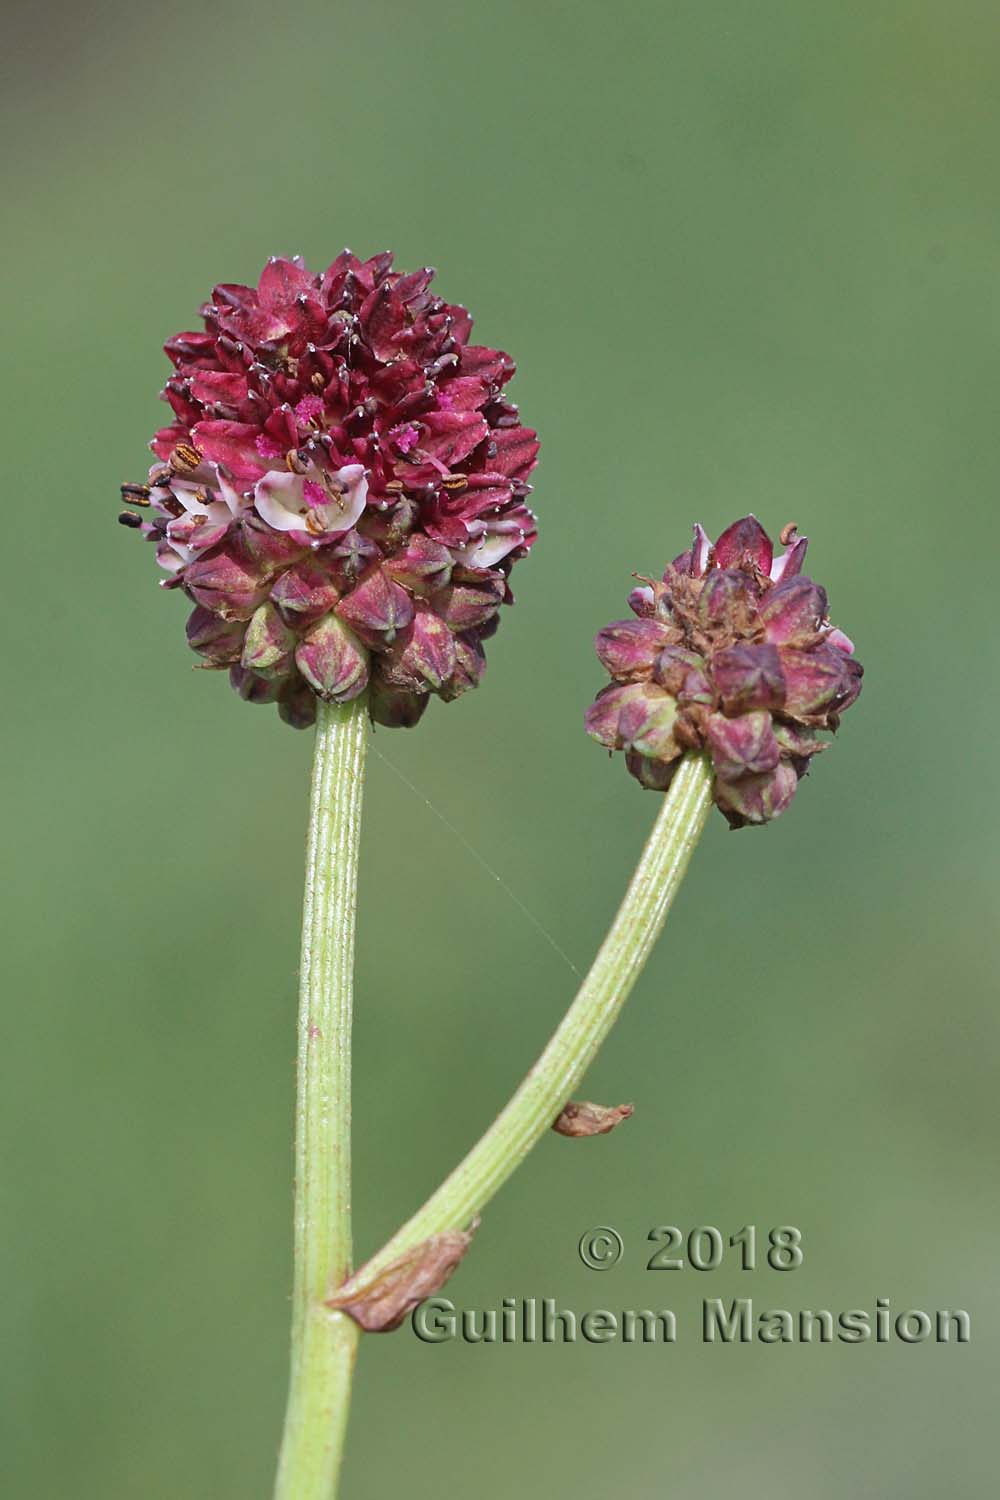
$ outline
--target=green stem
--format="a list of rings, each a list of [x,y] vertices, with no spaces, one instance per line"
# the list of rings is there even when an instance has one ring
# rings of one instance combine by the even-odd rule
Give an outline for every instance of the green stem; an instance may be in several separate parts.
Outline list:
[[[290,1389],[274,1500],[331,1500],[335,1493],[345,1434],[359,1330],[349,1316],[326,1309],[323,1299],[349,1275],[351,1263],[351,1033],[357,872],[365,761],[369,733],[365,700],[361,698],[344,706],[320,704],[317,721],[309,822],[301,954],[296,1113],[293,1312]]]
[[[574,1092],[618,1016],[658,937],[710,809],[712,778],[709,763],[701,756],[687,755],[661,802],[657,818],[615,919],[574,1002],[529,1074],[492,1126],[426,1203],[353,1279],[359,1293],[386,1265],[436,1232],[464,1227],[490,1200],[549,1127]]]

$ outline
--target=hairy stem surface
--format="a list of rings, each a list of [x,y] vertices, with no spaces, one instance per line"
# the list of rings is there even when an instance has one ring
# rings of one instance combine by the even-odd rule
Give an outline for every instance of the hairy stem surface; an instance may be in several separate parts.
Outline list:
[[[290,1389],[274,1500],[331,1500],[335,1493],[345,1434],[359,1330],[350,1317],[324,1308],[324,1298],[349,1275],[351,1262],[351,1038],[357,874],[365,763],[369,731],[364,697],[343,706],[320,704],[317,720],[309,821],[301,953],[296,1112],[293,1310]]]

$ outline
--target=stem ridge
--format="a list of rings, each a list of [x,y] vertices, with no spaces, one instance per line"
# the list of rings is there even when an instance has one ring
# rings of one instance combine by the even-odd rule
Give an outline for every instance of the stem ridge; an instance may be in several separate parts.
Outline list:
[[[334,1500],[343,1449],[354,1363],[361,1329],[351,1316],[324,1305],[332,1290],[347,1279],[351,1269],[350,1068],[357,865],[368,729],[363,699],[344,706],[320,705],[313,772],[302,939],[296,1126],[295,1266],[290,1393],[274,1500]],[[712,769],[703,755],[685,755],[666,793],[619,910],[572,1005],[520,1087],[485,1134],[426,1203],[352,1279],[352,1295],[360,1298],[383,1270],[434,1235],[465,1228],[505,1182],[569,1100],[617,1018],[658,937],[712,806]]]
[[[341,1459],[359,1331],[349,1316],[326,1309],[323,1299],[350,1274],[352,1247],[351,1208],[351,1039],[357,876],[365,764],[369,733],[365,701],[362,697],[345,705],[319,704],[312,778],[303,911],[298,1032],[295,1164],[294,1271],[290,1389],[274,1500],[326,1500],[334,1494]]]

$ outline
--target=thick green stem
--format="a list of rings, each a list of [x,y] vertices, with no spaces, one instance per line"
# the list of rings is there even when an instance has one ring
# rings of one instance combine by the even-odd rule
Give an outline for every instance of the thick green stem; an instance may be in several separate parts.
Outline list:
[[[662,801],[655,823],[614,922],[571,1007],[522,1085],[491,1127],[428,1201],[359,1272],[354,1281],[359,1292],[394,1259],[435,1233],[465,1226],[489,1201],[549,1127],[577,1087],[620,1012],[657,939],[711,807],[712,768],[702,756],[686,756]]]
[[[359,1329],[349,1317],[326,1309],[323,1298],[349,1275],[351,1263],[351,1033],[357,872],[365,761],[369,732],[364,699],[343,706],[320,704],[317,721],[309,823],[301,955],[296,1114],[293,1313],[290,1390],[274,1500],[331,1500],[335,1493],[344,1440]]]

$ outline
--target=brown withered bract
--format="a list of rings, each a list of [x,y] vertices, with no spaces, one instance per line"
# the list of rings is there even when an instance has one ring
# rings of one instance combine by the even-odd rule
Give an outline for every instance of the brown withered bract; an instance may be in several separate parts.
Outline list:
[[[468,1231],[446,1231],[432,1236],[394,1261],[366,1285],[364,1266],[324,1302],[327,1307],[347,1313],[365,1332],[388,1332],[398,1328],[418,1304],[441,1288],[453,1273],[467,1252],[480,1221],[476,1217]]]
[[[606,1134],[634,1114],[633,1104],[623,1104],[616,1106],[604,1106],[588,1101],[569,1101],[553,1123],[552,1130],[564,1136],[578,1138]]]

